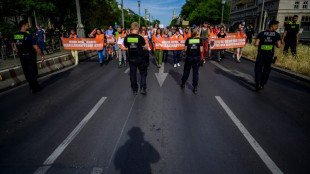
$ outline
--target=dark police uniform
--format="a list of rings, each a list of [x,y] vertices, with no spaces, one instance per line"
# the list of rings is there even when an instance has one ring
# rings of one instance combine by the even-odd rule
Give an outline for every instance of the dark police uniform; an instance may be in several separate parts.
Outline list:
[[[267,81],[268,80],[271,69],[271,64],[273,60],[274,52],[274,48],[277,42],[277,41],[281,40],[280,35],[280,34],[274,31],[271,31],[267,30],[262,32],[256,37],[260,40],[258,49],[258,53],[255,65],[255,77],[256,87],[257,89],[262,88],[263,88]]]
[[[287,33],[284,39],[285,43],[284,50],[284,52],[288,53],[288,49],[291,48],[291,51],[293,55],[296,55],[297,36],[296,35],[298,34],[299,30],[299,24],[298,22],[294,23],[293,22],[289,22],[289,23],[285,25],[285,29],[287,32]]]
[[[34,48],[33,49],[33,45],[37,45],[33,37],[25,32],[20,32],[15,34],[14,35],[14,42],[16,45],[18,51],[18,55],[20,58],[21,65],[26,79],[29,83],[29,85],[32,91],[35,92],[39,89],[39,86],[37,80],[38,70],[37,65],[36,52]]]
[[[181,87],[183,88],[189,76],[191,67],[193,68],[193,82],[192,84],[194,88],[194,92],[196,93],[197,91],[198,81],[198,77],[199,63],[201,59],[200,48],[203,44],[202,39],[198,38],[188,38],[185,43],[186,48],[187,46],[187,50],[186,54],[187,56],[185,61],[183,77],[182,78],[182,83]]]
[[[251,45],[252,41],[252,37],[254,32],[254,30],[253,26],[250,26],[250,25],[246,27],[246,32],[248,44],[249,42]]]
[[[140,72],[140,89],[141,91],[145,91],[146,87],[147,68],[149,64],[149,58],[148,51],[144,50],[143,49],[142,47],[146,44],[144,38],[141,36],[137,34],[130,34],[126,36],[124,40],[124,44],[128,49],[129,58],[130,74],[131,86],[134,93],[136,94],[138,90],[137,77],[136,78],[137,68],[138,68]]]

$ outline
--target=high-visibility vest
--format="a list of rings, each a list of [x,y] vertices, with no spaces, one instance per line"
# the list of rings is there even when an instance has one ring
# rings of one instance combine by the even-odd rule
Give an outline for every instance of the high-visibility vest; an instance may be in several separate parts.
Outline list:
[[[184,38],[190,38],[191,37],[191,33],[186,33],[188,34],[184,33]]]
[[[104,39],[104,34],[98,34],[97,33],[96,38],[100,38]],[[106,43],[104,41],[104,46],[106,46]]]
[[[77,37],[76,33],[75,35],[70,34],[70,37],[68,38],[77,38]]]
[[[179,35],[178,38],[177,37],[176,35],[174,35],[171,37],[175,39],[183,39],[183,36],[181,35]]]
[[[98,34],[97,33],[96,38],[104,38],[104,34]]]

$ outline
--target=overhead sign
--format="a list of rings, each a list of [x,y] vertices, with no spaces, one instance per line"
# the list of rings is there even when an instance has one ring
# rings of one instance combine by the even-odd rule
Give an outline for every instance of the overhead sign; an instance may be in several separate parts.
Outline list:
[[[189,25],[189,21],[182,21],[182,25],[186,25],[185,26]]]

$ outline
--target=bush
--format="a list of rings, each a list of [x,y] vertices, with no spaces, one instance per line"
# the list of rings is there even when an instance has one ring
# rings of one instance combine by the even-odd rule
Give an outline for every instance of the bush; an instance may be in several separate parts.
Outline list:
[[[290,52],[290,50],[288,55],[283,54],[283,50],[284,46],[283,44],[281,48],[275,48],[275,55],[278,58],[275,64],[276,66],[293,71],[294,72],[308,76],[310,76],[310,56],[309,58],[310,52],[310,46],[306,45],[298,44],[297,49],[297,55],[295,58]],[[243,55],[244,55],[251,58],[256,59],[257,53],[257,49],[259,49],[252,44],[247,44],[244,50]]]

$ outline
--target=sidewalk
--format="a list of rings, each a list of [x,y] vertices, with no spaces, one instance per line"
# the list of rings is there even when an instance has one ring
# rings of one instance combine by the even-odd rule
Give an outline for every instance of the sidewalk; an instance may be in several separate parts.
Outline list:
[[[20,66],[20,61],[18,56],[16,55],[14,60],[14,57],[7,58],[4,60],[0,58],[0,71],[6,69],[12,68],[18,66]],[[45,54],[44,57],[45,60],[55,57],[67,54],[71,54],[71,50],[64,50],[62,47],[60,50],[56,50],[55,52],[49,54]],[[37,60],[41,60],[40,54],[39,56],[37,53]]]

